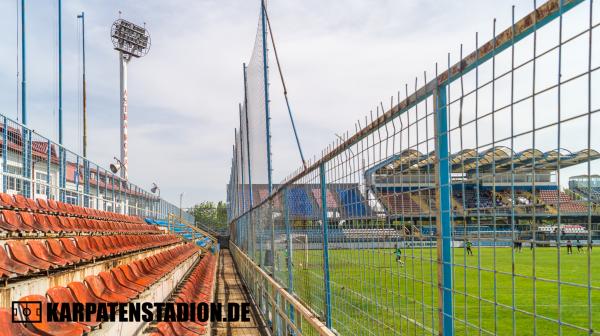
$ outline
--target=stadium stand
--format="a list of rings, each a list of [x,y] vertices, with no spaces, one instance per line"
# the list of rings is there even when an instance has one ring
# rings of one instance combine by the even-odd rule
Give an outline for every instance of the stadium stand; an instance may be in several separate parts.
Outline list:
[[[357,185],[350,185],[346,186],[341,186],[336,190],[340,200],[341,206],[343,213],[342,217],[350,219],[357,218],[363,218],[369,216],[370,212],[366,201],[363,196],[358,189]]]
[[[290,188],[287,193],[287,202],[289,210],[289,215],[293,217],[300,218],[307,218],[316,217],[316,214],[312,211],[314,211],[312,200],[310,199],[309,195],[304,188],[298,187],[300,188]]]
[[[565,193],[561,191],[553,190],[539,190],[539,197],[547,204],[555,208],[560,207],[561,212],[567,212],[582,213],[587,211],[587,207],[581,204],[576,203]]]
[[[573,176],[569,178],[569,189],[574,193],[584,199],[589,199],[596,204],[600,204],[600,175],[594,174],[596,175],[583,175]]]
[[[196,303],[196,305],[203,303],[210,304],[212,301],[215,283],[216,265],[217,258],[213,255],[209,254],[202,259],[191,271],[188,277],[182,283],[176,292],[172,295],[172,302],[179,303]],[[156,330],[150,335],[157,336],[172,336],[192,334],[203,334],[207,333],[206,327],[208,322],[204,321],[197,321],[193,322],[160,322],[155,326]]]
[[[413,201],[409,193],[400,193],[400,194],[392,192],[382,191],[379,196],[382,203],[387,210],[389,214],[393,215],[416,214],[423,213],[422,209],[420,208],[418,204]]]
[[[107,303],[111,302],[124,303],[129,302],[173,270],[175,266],[194,255],[197,251],[198,247],[191,243],[178,246],[149,257],[116,267],[102,274],[86,276],[84,281],[75,281],[63,286],[56,286],[51,288],[43,295],[29,295],[18,300],[25,302],[43,302],[62,303]],[[38,317],[41,318],[41,322],[29,322],[24,325],[27,332],[24,333],[21,325],[4,321],[5,311],[1,311],[0,321],[2,330],[8,330],[9,334],[22,335],[20,334],[80,335],[97,327],[102,323],[97,321],[91,322],[48,322],[45,315],[37,316],[31,316],[30,320],[36,321]],[[209,256],[203,259],[211,259]]]
[[[335,196],[334,192],[331,191],[333,190],[327,189],[326,192],[326,197],[327,209],[330,210],[337,210],[339,207],[337,198]],[[311,191],[312,196],[318,208],[321,209],[322,207],[322,200],[321,189],[319,188],[312,188]]]
[[[51,200],[34,200],[18,195],[0,194],[0,235],[4,236],[0,243],[0,279],[14,287],[29,286],[46,292],[13,298],[9,292],[17,294],[21,291],[10,288],[2,300],[7,301],[67,303],[129,302],[152,290],[153,286],[163,286],[163,280],[169,275],[169,283],[176,279],[170,275],[181,265],[197,260],[198,251],[212,247],[209,237],[186,242],[180,235],[172,234],[152,220],[146,222],[141,218],[81,207]],[[12,323],[12,311],[0,304],[0,330],[6,335],[81,335],[100,328],[100,322],[47,322],[45,314],[29,316],[30,321],[40,318],[42,322]],[[214,276],[215,259],[210,252],[202,253],[201,267],[194,268],[195,279],[204,279],[203,271]],[[23,317],[23,304],[17,312]],[[32,281],[38,281],[35,286],[26,284]],[[203,293],[212,290],[212,283]],[[98,265],[110,265],[107,269]],[[45,280],[52,275],[54,280]],[[199,284],[194,282],[194,289]],[[211,267],[206,266],[210,260]]]

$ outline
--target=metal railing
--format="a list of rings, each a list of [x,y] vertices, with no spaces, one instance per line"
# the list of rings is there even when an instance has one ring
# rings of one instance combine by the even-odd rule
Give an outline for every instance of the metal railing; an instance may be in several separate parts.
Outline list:
[[[2,160],[0,166],[0,190],[7,194],[18,194],[35,199],[52,199],[80,206],[126,214],[166,220],[169,213],[179,213],[179,208],[148,191],[124,179],[86,158],[79,155],[5,116],[0,115],[0,143]],[[187,221],[193,221],[191,214],[184,213]]]

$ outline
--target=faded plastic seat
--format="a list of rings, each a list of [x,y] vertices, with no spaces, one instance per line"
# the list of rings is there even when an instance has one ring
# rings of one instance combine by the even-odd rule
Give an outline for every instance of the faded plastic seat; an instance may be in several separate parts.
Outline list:
[[[9,240],[7,243],[8,249],[14,260],[22,263],[34,268],[42,270],[47,270],[59,267],[56,265],[48,262],[38,258],[31,253],[26,245],[22,242],[13,240]]]
[[[33,232],[34,228],[23,223],[17,215],[17,212],[13,210],[2,210],[2,217],[0,220],[0,227],[4,229],[9,231],[22,232]]]
[[[39,210],[47,212],[51,212],[52,210],[48,204],[45,199],[41,198],[39,198],[36,200],[39,208]]]
[[[50,232],[52,231],[47,222],[45,222],[37,221],[32,213],[28,212],[23,212],[22,210],[19,214],[19,215],[23,224],[33,228],[34,229],[41,232]]]
[[[52,232],[61,232],[62,228],[55,223],[57,222],[54,223],[49,220],[50,216],[44,214],[38,213],[33,214],[35,220],[40,224],[37,224],[46,227]]]
[[[109,242],[107,236],[96,236],[90,238],[90,245],[108,255],[113,255],[118,254],[119,251],[112,246]]]
[[[69,211],[66,206],[66,203],[61,202],[59,201],[55,201],[55,204],[57,208],[58,212],[59,212],[66,215],[69,214]]]
[[[60,286],[55,287],[51,288],[46,292],[47,295],[53,303],[66,303],[70,304],[78,302],[75,298],[72,293],[68,288]],[[86,326],[93,327],[98,326],[101,322],[96,321],[95,315],[92,315],[91,321],[83,321],[77,322]]]
[[[155,279],[141,275],[136,274],[136,272],[128,265],[121,265],[116,268],[121,269],[121,270],[126,277],[131,281],[139,284],[145,287],[149,287],[150,285],[154,283]]]
[[[17,194],[15,194],[14,196],[13,194],[14,203],[16,207],[23,210],[27,210],[29,208],[29,204],[27,202],[25,197],[21,195]]]
[[[77,248],[89,255],[91,255],[95,257],[101,257],[106,255],[101,251],[94,248],[90,245],[90,240],[89,242],[90,237],[86,236],[77,236],[79,237],[75,237],[74,241]]]
[[[69,232],[73,230],[70,230],[66,227],[63,226],[62,222],[60,222],[57,216],[52,215],[48,215],[46,218],[50,224],[50,226],[55,228],[59,228],[59,231],[64,231]]]
[[[55,239],[48,239],[47,241],[50,252],[54,255],[58,257],[69,261],[72,263],[78,263],[82,261],[86,261],[82,257],[72,254],[65,250],[65,249],[59,240]]]
[[[59,209],[56,201],[51,199],[49,199],[47,200],[48,206],[52,212],[57,212]]]
[[[61,216],[57,216],[57,218],[60,223],[60,224],[64,231],[72,232],[76,232],[79,230],[77,230],[73,227],[71,223],[67,218],[68,217]]]
[[[7,272],[13,276],[20,275],[25,275],[37,271],[37,269],[27,265],[14,260],[10,258],[3,245],[0,245],[0,268],[6,271],[5,275]]]
[[[108,288],[100,277],[91,275],[85,277],[85,282],[90,291],[97,297],[108,302],[112,302],[125,303],[129,301],[129,298],[121,294],[114,292]]]
[[[102,280],[105,286],[112,291],[120,294],[125,296],[130,299],[132,299],[138,296],[139,292],[133,289],[124,286],[117,282],[113,275],[108,272],[104,271],[97,274]]]
[[[67,225],[70,227],[76,232],[80,232],[85,231],[85,228],[80,226],[76,220],[76,218],[74,217],[64,217],[69,224]]]
[[[15,208],[16,206],[13,198],[9,195],[5,193],[0,193],[0,205],[5,208]]]
[[[92,260],[95,256],[86,252],[80,249],[76,246],[74,241],[70,238],[59,238],[60,241],[63,245],[66,251],[74,255],[86,260]]]
[[[47,322],[46,315],[32,308],[30,318],[32,320],[41,320],[41,322],[33,323],[29,324],[36,330],[36,334],[64,336],[81,335],[85,332],[89,332],[89,329],[77,323],[71,322]],[[40,295],[30,295],[20,298],[19,301],[26,302],[42,302],[42,306],[46,306],[47,301],[45,297]],[[24,309],[26,306],[23,302],[20,306],[20,310]]]
[[[34,336],[39,335],[26,328],[24,323],[16,323],[12,322],[12,314],[11,310],[4,308],[0,308],[0,330],[2,330],[2,335],[9,336]]]
[[[42,240],[29,240],[27,244],[28,244],[30,248],[33,255],[38,258],[42,260],[56,265],[60,267],[63,267],[67,265],[72,264],[72,262],[58,257],[50,253],[48,249]]]
[[[25,198],[25,202],[27,206],[27,210],[32,211],[39,211],[39,207],[35,200],[30,198]]]
[[[83,282],[70,282],[67,286],[71,291],[73,295],[77,301],[84,304],[89,303],[93,303],[97,304],[98,303],[107,302],[107,301],[96,296],[87,288]]]
[[[114,268],[109,272],[111,272],[118,283],[119,283],[124,286],[132,289],[141,293],[142,292],[147,288],[147,286],[137,283],[131,280],[127,277],[125,275],[122,269],[118,268]]]

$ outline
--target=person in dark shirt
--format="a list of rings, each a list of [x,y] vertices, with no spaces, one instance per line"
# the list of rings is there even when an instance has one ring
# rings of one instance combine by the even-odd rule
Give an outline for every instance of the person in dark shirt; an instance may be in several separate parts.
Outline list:
[[[569,238],[566,243],[567,251],[568,254],[572,254],[573,250],[572,252],[572,242]]]
[[[402,252],[398,245],[396,245],[396,249],[395,249],[394,253],[396,257],[396,262],[398,262],[402,267],[404,264],[405,263],[401,260]]]
[[[578,253],[582,253],[584,252],[583,250],[583,246],[579,239],[576,240],[576,245]]]
[[[472,243],[468,240],[467,239],[465,246],[466,244],[467,255],[471,255],[471,256],[473,255],[472,248]]]

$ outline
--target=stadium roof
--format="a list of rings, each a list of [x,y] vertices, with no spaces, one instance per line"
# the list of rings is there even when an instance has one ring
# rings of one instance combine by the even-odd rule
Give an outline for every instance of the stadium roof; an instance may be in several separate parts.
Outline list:
[[[562,148],[545,152],[535,149],[527,149],[520,152],[514,152],[509,147],[497,146],[478,153],[475,149],[465,149],[457,153],[452,154],[449,158],[453,173],[474,174],[478,171],[485,174],[493,172],[500,173],[513,170],[517,173],[524,173],[531,172],[534,167],[536,172],[545,172],[556,171],[559,167],[564,168],[600,158],[600,153],[592,149],[586,149],[575,152]],[[373,174],[433,174],[436,157],[434,150],[426,155],[413,149],[408,149],[385,160],[366,171],[365,176]]]

